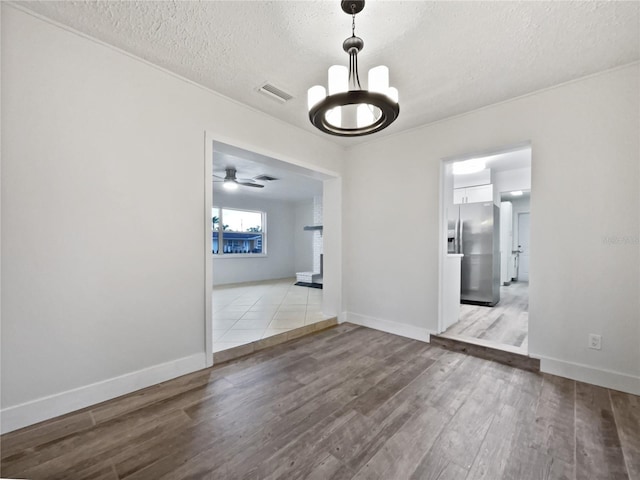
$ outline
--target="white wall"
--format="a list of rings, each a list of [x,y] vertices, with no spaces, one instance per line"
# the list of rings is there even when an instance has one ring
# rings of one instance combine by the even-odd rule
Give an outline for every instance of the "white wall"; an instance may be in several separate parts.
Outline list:
[[[261,211],[266,212],[266,235],[267,255],[256,257],[244,257],[213,255],[213,285],[267,280],[291,277],[295,276],[294,261],[295,244],[294,240],[295,228],[295,205],[290,202],[262,199],[251,196],[242,196],[242,192],[228,193],[215,191],[213,195],[213,205],[223,208],[232,208]]]
[[[494,188],[500,193],[518,190],[524,190],[522,191],[530,190],[531,186],[531,168],[529,167],[516,169],[494,172],[493,177]]]
[[[312,271],[313,267],[313,231],[305,231],[303,227],[309,226],[314,224],[314,204],[313,199],[308,199],[310,200],[297,202],[295,206],[294,245],[294,272],[305,272]]]
[[[2,398],[2,427],[4,432],[205,366],[205,304],[210,298],[204,287],[205,263],[211,260],[204,250],[205,219],[204,131],[209,132],[217,140],[322,171],[340,173],[343,150],[324,139],[268,117],[107,46],[45,22],[2,3]],[[339,202],[329,214],[340,219]]]
[[[323,181],[323,293],[322,312],[329,316],[338,316],[340,322],[345,320],[344,308],[346,304],[345,291],[343,287],[344,258],[343,254],[344,236],[343,196],[344,188],[342,177],[337,177]]]
[[[372,141],[349,150],[345,178],[344,238],[345,294],[349,319],[418,337],[438,329],[439,237],[439,173],[441,159],[532,141],[531,262],[530,285],[530,354],[542,358],[543,370],[640,394],[640,305],[638,301],[640,252],[639,243],[639,154],[640,108],[638,63],[406,132]],[[603,334],[602,351],[587,349],[588,333]],[[395,228],[380,228],[381,221],[385,225],[410,226],[410,234],[400,239]],[[402,181],[390,181],[389,171],[403,171]],[[621,238],[629,241],[606,242],[610,238]]]

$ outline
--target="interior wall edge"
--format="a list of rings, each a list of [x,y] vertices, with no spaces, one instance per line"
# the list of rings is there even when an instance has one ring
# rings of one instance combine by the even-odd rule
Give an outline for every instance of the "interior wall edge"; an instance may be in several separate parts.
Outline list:
[[[1,425],[0,433],[3,434],[93,405],[197,371],[207,367],[206,353],[199,353],[171,361],[70,390],[37,399],[0,410]]]

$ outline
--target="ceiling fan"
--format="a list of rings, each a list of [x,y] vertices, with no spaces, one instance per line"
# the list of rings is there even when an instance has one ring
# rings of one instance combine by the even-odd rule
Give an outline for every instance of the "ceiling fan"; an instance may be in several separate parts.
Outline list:
[[[222,182],[225,189],[230,190],[234,190],[238,188],[238,185],[257,188],[263,188],[264,185],[257,183],[252,179],[245,179],[236,177],[236,169],[232,167],[227,167],[225,170],[225,177],[221,177],[214,174],[213,177],[220,179],[221,180],[212,180],[215,182]]]

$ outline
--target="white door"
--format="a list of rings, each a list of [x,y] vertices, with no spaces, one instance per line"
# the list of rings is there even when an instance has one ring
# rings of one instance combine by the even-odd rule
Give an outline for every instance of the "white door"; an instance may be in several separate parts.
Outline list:
[[[513,262],[511,262],[513,246],[513,220],[512,203],[507,201],[505,202],[501,202],[500,209],[500,239],[501,277],[500,279],[501,285],[508,285],[512,279],[512,275],[510,267]]]
[[[518,248],[521,253],[519,253],[518,281],[529,282],[530,241],[530,213],[518,213]]]

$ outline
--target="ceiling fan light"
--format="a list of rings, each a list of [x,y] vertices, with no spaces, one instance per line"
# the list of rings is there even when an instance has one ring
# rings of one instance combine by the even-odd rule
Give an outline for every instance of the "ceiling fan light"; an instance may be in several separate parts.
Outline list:
[[[347,66],[338,65],[334,65],[328,68],[328,85],[329,95],[348,91],[349,79],[349,72]]]
[[[368,75],[368,87],[369,91],[381,93],[387,95],[389,88],[389,71],[388,67],[382,65],[373,68],[369,70]]]
[[[308,89],[308,108],[310,109],[317,104],[322,101],[326,98],[326,90],[324,86],[316,85]]]
[[[238,184],[236,182],[229,180],[225,180],[223,184],[223,188],[226,190],[231,191],[235,190],[238,188]]]

